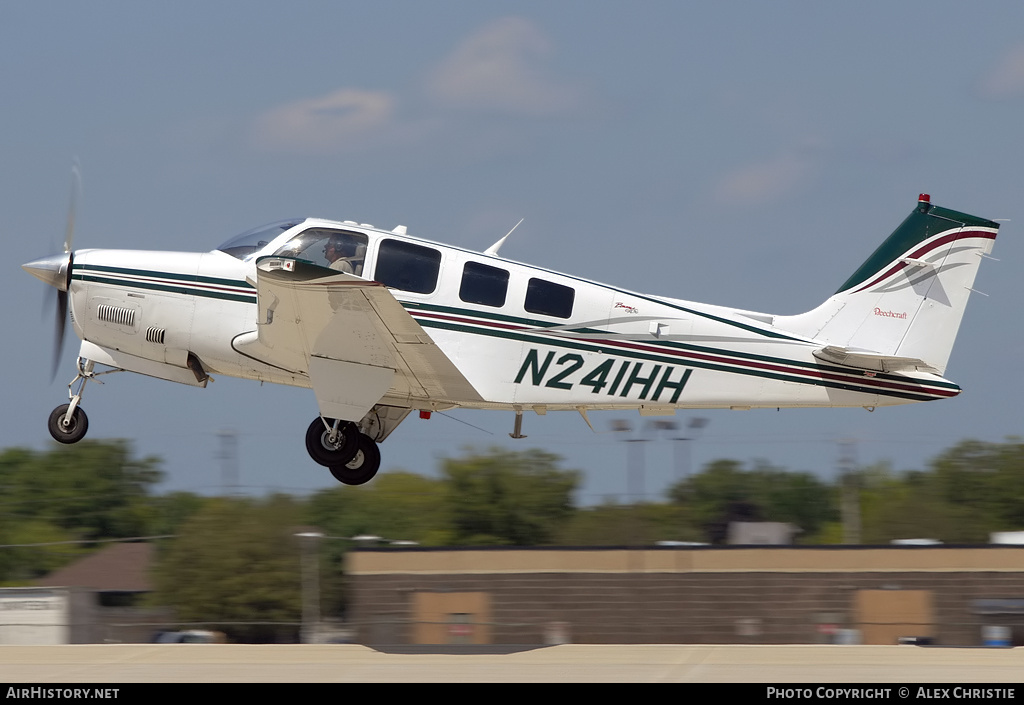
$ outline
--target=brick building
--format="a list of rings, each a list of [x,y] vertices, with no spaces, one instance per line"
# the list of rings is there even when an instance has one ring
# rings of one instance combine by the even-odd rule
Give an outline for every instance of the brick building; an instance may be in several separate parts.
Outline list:
[[[985,627],[1006,627],[1014,644],[1024,644],[1024,546],[764,547],[364,549],[349,553],[347,567],[352,597],[349,615],[360,643],[371,645],[464,643],[487,644],[601,643],[822,643],[850,640],[878,644],[895,643],[899,637],[924,637],[945,645],[982,645]]]

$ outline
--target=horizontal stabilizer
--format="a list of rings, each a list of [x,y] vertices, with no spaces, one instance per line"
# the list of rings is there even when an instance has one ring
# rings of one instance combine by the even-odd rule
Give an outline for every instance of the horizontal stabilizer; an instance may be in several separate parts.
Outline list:
[[[885,355],[835,346],[827,346],[821,349],[813,351],[813,355],[818,359],[823,361],[870,371],[884,372],[917,371],[939,374],[937,369],[920,359]]]

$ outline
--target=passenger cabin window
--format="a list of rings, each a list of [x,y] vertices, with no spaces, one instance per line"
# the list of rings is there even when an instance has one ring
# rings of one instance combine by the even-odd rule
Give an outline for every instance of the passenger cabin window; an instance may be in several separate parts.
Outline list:
[[[324,228],[312,228],[298,234],[277,251],[275,255],[300,259],[338,271],[361,276],[363,269],[367,244],[367,236],[361,233]]]
[[[467,262],[464,267],[463,275],[459,294],[462,301],[496,307],[501,307],[505,303],[509,279],[509,271],[475,262]]]
[[[393,239],[387,239],[381,242],[378,252],[374,278],[388,287],[410,292],[428,294],[435,290],[439,274],[441,255],[439,250]]]
[[[527,312],[563,318],[569,318],[572,313],[575,292],[573,288],[561,285],[540,279],[531,278],[528,284],[524,307]]]

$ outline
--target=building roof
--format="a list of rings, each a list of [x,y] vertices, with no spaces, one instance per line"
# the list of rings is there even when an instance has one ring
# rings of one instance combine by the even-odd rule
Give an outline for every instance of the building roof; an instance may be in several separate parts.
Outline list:
[[[116,543],[53,572],[36,582],[40,586],[80,587],[106,591],[147,592],[153,590],[149,575],[149,569],[153,560],[155,548],[151,543]]]

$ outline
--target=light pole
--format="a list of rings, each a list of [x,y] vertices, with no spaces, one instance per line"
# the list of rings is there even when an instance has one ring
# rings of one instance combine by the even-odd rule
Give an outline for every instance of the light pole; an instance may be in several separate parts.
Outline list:
[[[684,435],[677,435],[669,438],[673,442],[673,462],[676,485],[683,479],[689,479],[691,460],[690,445],[684,445],[687,441],[696,440],[700,430],[708,424],[709,420],[703,417],[691,417],[687,423]],[[656,431],[667,431],[676,432],[680,429],[678,422],[673,419],[661,419],[650,422]],[[685,468],[682,464],[684,448],[687,451],[685,455]]]
[[[676,477],[677,483],[681,479],[689,480],[692,473],[692,446],[688,442],[696,440],[699,433],[709,422],[709,419],[702,417],[691,417],[687,425],[687,433],[683,436],[672,438],[675,442],[674,447],[678,449],[682,443],[686,451],[685,456],[685,467],[683,471],[684,478]],[[679,464],[677,459],[676,464],[677,476],[679,471]]]
[[[621,439],[628,444],[627,463],[627,496],[630,503],[634,505],[639,503],[643,499],[644,491],[645,458],[642,444],[650,439],[640,436],[634,437],[630,435]],[[633,428],[629,421],[622,419],[612,419],[610,423],[613,431],[625,434],[632,434]]]
[[[676,484],[685,479],[689,479],[691,472],[691,446],[686,442],[696,440],[700,432],[710,421],[704,417],[690,417],[681,435],[674,435],[669,438],[673,443],[673,464]],[[642,434],[642,429],[638,429],[638,435],[623,438],[624,442],[631,444],[628,454],[627,468],[629,475],[627,491],[633,503],[640,502],[645,493],[645,481],[646,467],[644,451],[641,444],[653,439]],[[674,419],[657,419],[648,421],[644,428],[653,429],[656,434],[662,431],[679,433],[679,423]],[[634,429],[629,421],[622,419],[611,419],[610,424],[613,431],[631,435]]]
[[[301,571],[302,587],[302,617],[300,633],[300,642],[305,643],[313,643],[319,630],[320,616],[319,577],[319,564],[318,541],[324,537],[323,533],[312,531],[294,534],[301,541],[302,557]]]
[[[612,419],[610,423],[613,431],[623,434],[622,439],[627,445],[627,480],[628,514],[626,528],[628,535],[628,543],[635,545],[640,542],[637,511],[644,492],[644,486],[645,461],[642,443],[648,439],[641,437],[632,437],[633,428],[629,421],[622,419]]]

